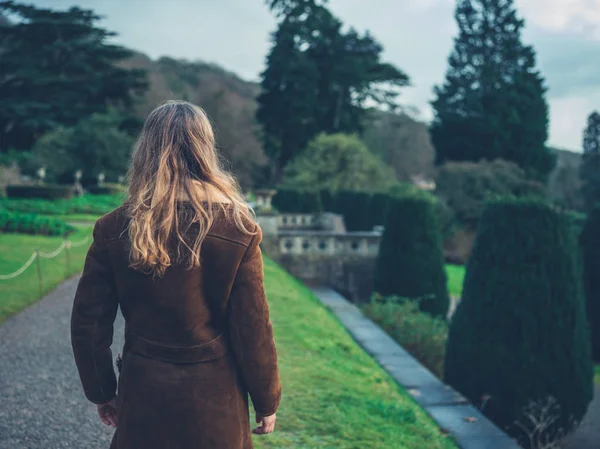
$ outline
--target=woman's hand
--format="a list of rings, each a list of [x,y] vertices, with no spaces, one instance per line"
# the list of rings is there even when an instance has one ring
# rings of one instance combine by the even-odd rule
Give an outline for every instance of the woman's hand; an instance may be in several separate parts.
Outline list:
[[[256,423],[261,423],[261,425],[255,428],[252,432],[256,434],[261,435],[272,433],[274,430],[276,419],[276,414],[268,416],[262,416],[256,413]]]
[[[117,427],[117,416],[116,397],[106,403],[97,405],[98,414],[100,419],[104,424],[108,426]]]

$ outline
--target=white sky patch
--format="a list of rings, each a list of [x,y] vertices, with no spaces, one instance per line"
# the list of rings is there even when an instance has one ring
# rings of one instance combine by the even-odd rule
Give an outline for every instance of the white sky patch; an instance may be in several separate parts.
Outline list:
[[[592,38],[600,39],[600,0],[516,0],[516,5],[529,22],[547,30],[558,32],[576,32]]]
[[[550,120],[552,124],[548,144],[558,147],[577,151],[581,151],[583,131],[586,125],[588,116],[593,109],[597,106],[600,99],[600,93],[594,97],[584,96],[574,96],[549,99],[550,111]],[[579,136],[579,142],[574,141],[574,136]]]

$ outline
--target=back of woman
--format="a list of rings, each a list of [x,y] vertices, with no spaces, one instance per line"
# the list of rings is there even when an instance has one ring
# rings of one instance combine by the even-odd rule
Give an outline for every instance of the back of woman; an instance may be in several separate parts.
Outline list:
[[[215,448],[242,449],[252,448],[248,407],[249,392],[260,426],[253,431],[260,434],[272,432],[281,394],[273,335],[263,283],[262,259],[259,245],[262,236],[231,175],[222,169],[214,145],[214,136],[208,119],[200,108],[185,102],[170,102],[153,111],[147,119],[134,151],[129,176],[129,193],[125,204],[98,221],[74,302],[71,323],[73,351],[86,397],[97,405],[102,422],[117,427],[111,449]],[[119,306],[126,322],[122,364],[117,378],[114,370],[111,349],[114,321]]]

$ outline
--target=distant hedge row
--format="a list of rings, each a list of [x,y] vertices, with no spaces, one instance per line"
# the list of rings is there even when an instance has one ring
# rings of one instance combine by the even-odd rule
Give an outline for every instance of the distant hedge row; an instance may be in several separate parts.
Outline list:
[[[10,198],[36,198],[52,200],[55,199],[62,199],[71,198],[73,195],[73,187],[70,185],[64,185],[45,184],[41,185],[8,185],[6,188],[6,195]]]
[[[8,233],[19,233],[56,236],[66,235],[75,229],[63,221],[51,218],[40,216],[35,214],[27,213],[14,212],[6,210],[0,210],[0,231]]]
[[[124,198],[120,195],[84,195],[81,197],[75,197],[68,199],[60,199],[52,201],[41,199],[26,199],[6,198],[0,199],[0,206],[4,209],[16,212],[27,212],[52,215],[78,213],[95,214],[104,214],[109,212],[120,205]]]
[[[408,186],[404,189],[399,189],[397,193],[375,193],[360,191],[345,191],[333,192],[325,190],[316,192],[288,189],[278,190],[272,201],[274,207],[281,212],[288,213],[305,213],[309,214],[323,212],[330,212],[342,215],[348,231],[370,231],[375,226],[384,224],[389,207],[397,196],[414,190]]]

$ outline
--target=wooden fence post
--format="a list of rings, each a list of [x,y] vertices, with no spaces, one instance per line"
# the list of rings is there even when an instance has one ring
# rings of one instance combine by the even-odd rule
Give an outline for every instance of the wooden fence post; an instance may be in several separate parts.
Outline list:
[[[66,276],[68,277],[70,273],[70,242],[68,241],[65,242],[66,262]]]
[[[39,249],[35,249],[37,268],[38,278],[40,297],[44,296],[43,295],[43,281],[41,263],[40,253]]]

